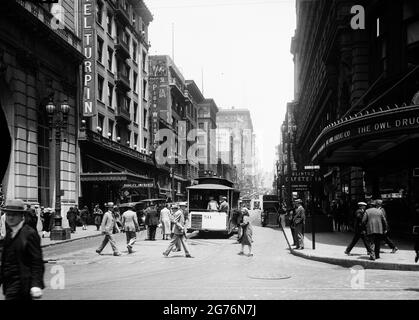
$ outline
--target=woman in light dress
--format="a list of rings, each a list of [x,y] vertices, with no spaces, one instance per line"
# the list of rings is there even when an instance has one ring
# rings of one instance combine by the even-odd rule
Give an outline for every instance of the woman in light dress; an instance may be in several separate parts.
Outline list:
[[[249,253],[250,254],[246,255],[250,257],[253,256],[252,249],[252,244],[253,240],[252,238],[253,232],[250,220],[249,212],[247,208],[243,207],[242,210],[243,220],[240,224],[240,225],[242,229],[242,235],[240,239],[241,247],[241,251],[237,254],[242,255],[244,255],[244,247],[247,246],[249,247]]]

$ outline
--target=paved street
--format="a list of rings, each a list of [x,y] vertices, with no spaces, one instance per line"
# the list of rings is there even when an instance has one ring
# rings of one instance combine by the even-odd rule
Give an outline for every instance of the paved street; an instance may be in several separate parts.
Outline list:
[[[214,236],[197,236],[188,240],[194,259],[185,259],[183,254],[174,253],[168,258],[163,257],[162,253],[170,241],[144,241],[144,232],[140,233],[140,239],[135,246],[135,254],[127,255],[123,234],[117,234],[118,245],[124,253],[119,257],[113,257],[110,247],[106,248],[100,257],[94,252],[102,238],[90,238],[44,249],[44,257],[51,260],[46,266],[45,278],[47,287],[44,293],[44,299],[197,299],[419,299],[419,282],[416,272],[404,271],[365,270],[365,289],[351,289],[351,269],[308,260],[293,256],[288,252],[286,242],[281,231],[257,226],[259,223],[258,214],[252,213],[254,221],[254,257],[238,256],[239,246],[234,239],[218,238]],[[51,268],[58,265],[63,267],[65,274],[65,289],[51,289]]]

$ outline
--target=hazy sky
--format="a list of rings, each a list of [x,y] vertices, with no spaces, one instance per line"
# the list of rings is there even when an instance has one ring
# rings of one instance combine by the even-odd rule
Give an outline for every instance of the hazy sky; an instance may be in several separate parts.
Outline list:
[[[229,108],[233,106],[250,110],[257,139],[258,156],[263,170],[272,170],[275,159],[275,147],[279,142],[280,126],[284,118],[286,103],[293,100],[293,65],[290,44],[295,28],[295,0],[145,0],[154,17],[149,30],[149,38],[151,42],[150,55],[165,54],[172,56],[172,25],[174,25],[174,61],[186,79],[193,79],[202,90],[202,69],[203,71],[203,90],[206,98],[213,98],[219,108]]]

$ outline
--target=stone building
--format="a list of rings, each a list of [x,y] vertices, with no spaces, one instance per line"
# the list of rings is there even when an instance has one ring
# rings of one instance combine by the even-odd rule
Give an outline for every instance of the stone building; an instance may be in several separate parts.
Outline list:
[[[3,1],[0,16],[0,112],[5,113],[5,122],[0,123],[1,127],[8,127],[11,137],[11,148],[10,161],[2,183],[3,191],[7,199],[17,198],[31,204],[39,204],[46,207],[55,207],[56,186],[58,182],[62,211],[66,212],[67,208],[77,203],[79,193],[77,159],[78,155],[77,142],[77,124],[79,120],[77,111],[80,106],[80,72],[83,59],[79,20],[79,7],[77,1],[62,0],[59,5],[46,4],[42,5],[27,1]],[[57,145],[55,140],[57,129],[51,131],[48,114],[46,108],[47,104],[59,111],[63,107],[69,106],[67,117],[67,130],[62,130],[62,142]],[[58,164],[61,180],[57,182],[56,169]]]
[[[319,164],[324,181],[323,198],[323,207],[326,212],[332,199],[342,203],[348,217],[358,201],[373,198],[382,198],[387,208],[388,219],[394,232],[410,233],[412,224],[418,224],[419,192],[419,159],[413,152],[419,142],[418,93],[419,85],[419,4],[416,0],[394,1],[345,1],[341,0],[327,1],[300,1],[296,2],[297,16],[297,28],[291,47],[294,56],[296,84],[294,114],[297,131],[295,143],[297,147],[296,158],[299,169],[306,165]],[[365,29],[353,28],[351,8],[361,5],[365,12]]]

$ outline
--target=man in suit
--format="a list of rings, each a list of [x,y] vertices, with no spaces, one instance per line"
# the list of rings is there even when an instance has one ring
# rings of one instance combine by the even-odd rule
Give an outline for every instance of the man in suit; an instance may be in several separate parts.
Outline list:
[[[145,224],[147,225],[148,231],[148,240],[152,240],[153,241],[155,240],[156,230],[159,223],[159,213],[157,209],[157,204],[153,203],[151,203],[150,207],[148,207],[145,211]]]
[[[392,249],[391,253],[394,253],[398,251],[398,249],[394,243],[391,240],[388,235],[388,230],[386,230],[386,231],[383,235],[383,239],[386,244]],[[387,222],[388,223],[387,219],[386,212],[382,205],[383,201],[381,199],[377,199],[379,200],[376,200],[377,204],[377,208],[382,211],[383,215]]]
[[[383,235],[387,229],[387,222],[382,212],[378,207],[376,200],[372,201],[372,207],[366,210],[362,222],[366,227],[367,234],[370,240],[371,247],[370,260],[380,259],[380,242],[382,241]]]
[[[101,252],[107,244],[109,242],[112,248],[114,257],[115,256],[120,256],[121,254],[118,249],[115,241],[113,235],[114,232],[119,232],[118,228],[116,224],[116,220],[114,216],[113,210],[114,204],[113,202],[109,202],[107,205],[108,211],[104,214],[103,219],[101,225],[101,230],[102,232],[105,236],[103,241],[99,248],[95,251],[99,254],[101,254]]]
[[[298,199],[294,201],[296,206],[295,214],[293,220],[295,228],[295,232],[297,240],[297,245],[296,250],[300,250],[304,249],[304,236],[305,214],[305,210],[303,206],[302,205],[302,200]]]
[[[358,204],[358,208],[355,213],[354,231],[354,235],[353,239],[345,251],[345,254],[350,255],[350,253],[352,249],[361,238],[363,242],[368,254],[371,255],[371,249],[365,234],[365,227],[362,222],[365,211],[367,204],[364,202],[359,202]]]
[[[25,300],[38,299],[42,297],[42,290],[44,287],[43,275],[44,277],[44,268],[42,252],[40,244],[40,238],[37,231],[25,223],[24,218],[25,210],[23,200],[8,200],[3,210],[6,215],[7,231],[2,254],[0,273],[0,283],[3,287],[3,291],[6,300]]]
[[[174,236],[165,252],[163,252],[163,254],[166,258],[172,250],[176,245],[179,242],[183,247],[185,252],[185,256],[188,258],[193,258],[190,254],[189,249],[186,243],[186,232],[184,216],[183,211],[178,208],[180,207],[176,204],[172,206],[173,209],[177,209],[173,216],[173,221],[175,225],[174,232]]]
[[[66,216],[69,224],[70,230],[71,228],[71,233],[74,233],[76,230],[76,221],[77,217],[76,212],[74,208],[75,207],[70,207],[68,212]]]
[[[227,213],[228,216],[229,210],[229,205],[227,201],[227,197],[223,196],[221,197],[222,201],[220,204],[219,208],[219,212],[223,212]]]
[[[136,212],[133,212],[135,211],[128,209],[130,210],[125,211],[122,216],[122,227],[125,232],[127,241],[127,245],[128,253],[133,253],[133,252],[132,248],[136,241],[136,231],[140,230],[139,229],[139,226]]]

